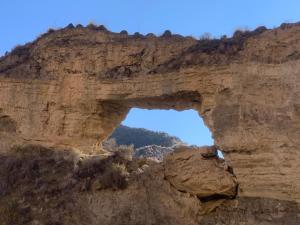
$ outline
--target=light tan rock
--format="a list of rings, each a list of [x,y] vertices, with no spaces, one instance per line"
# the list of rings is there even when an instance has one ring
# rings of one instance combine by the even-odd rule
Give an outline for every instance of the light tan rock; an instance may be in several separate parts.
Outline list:
[[[178,150],[166,156],[164,160],[165,176],[168,181],[178,190],[186,192],[191,194],[196,195],[201,198],[213,196],[223,196],[232,197],[236,196],[237,187],[237,183],[234,176],[224,169],[224,160],[218,159],[217,157],[208,159],[203,157],[201,154],[202,150],[205,152],[208,150],[205,147],[202,149],[194,149],[185,148],[187,149]]]
[[[300,24],[286,25],[270,30],[261,29],[243,34],[239,33],[233,38],[217,40],[197,40],[175,36],[160,37],[118,34],[101,29],[83,28],[66,28],[43,35],[34,42],[18,47],[0,60],[0,125],[4,124],[0,134],[3,146],[8,146],[14,143],[36,143],[49,146],[71,147],[87,153],[101,150],[101,143],[125,117],[131,107],[154,109],[194,109],[198,111],[213,134],[215,145],[223,151],[225,158],[233,168],[239,184],[239,195],[246,197],[263,197],[300,202],[300,90],[300,37]],[[4,137],[12,137],[7,144]]]

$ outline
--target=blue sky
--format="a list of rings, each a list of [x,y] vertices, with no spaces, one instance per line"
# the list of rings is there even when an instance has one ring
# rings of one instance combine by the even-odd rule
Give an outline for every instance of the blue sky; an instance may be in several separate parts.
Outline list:
[[[258,26],[264,25],[270,28],[278,26],[284,22],[295,22],[300,21],[300,0],[294,0],[104,0],[7,0],[0,0],[0,56],[17,45],[31,41],[50,28],[58,28],[63,27],[72,22],[74,24],[80,23],[85,25],[91,22],[104,25],[112,31],[117,32],[125,29],[130,33],[139,32],[145,34],[150,32],[160,34],[168,28],[174,33],[198,37],[207,31],[217,38],[223,34],[230,35],[238,28],[254,29]],[[199,131],[194,130],[201,121],[197,115],[190,111],[177,114],[173,112],[166,116],[160,112],[135,110],[129,114],[125,123],[139,127],[143,127],[167,131],[162,127],[171,126],[170,134],[176,134],[175,130],[181,133],[179,137],[191,143],[199,143]],[[187,127],[191,128],[190,133],[184,132]],[[206,138],[208,145],[212,139]],[[173,121],[165,124],[166,119]],[[186,135],[188,139],[184,139],[181,135]],[[185,119],[181,119],[182,114]],[[186,121],[182,124],[181,120]]]
[[[92,22],[103,24],[111,30],[117,32],[125,29],[132,33],[135,32],[145,33],[152,32],[160,35],[164,30],[169,29],[173,32],[198,37],[203,33],[208,32],[217,37],[223,34],[231,35],[236,28],[246,28],[253,29],[258,26],[265,25],[270,28],[280,25],[283,22],[293,22],[300,21],[300,0],[180,0],[0,0],[0,35],[1,39],[0,44],[0,56],[18,44],[22,44],[34,39],[49,28],[58,28],[66,26],[69,22],[85,24]]]
[[[202,145],[212,145],[213,142],[210,131],[208,129],[204,124],[202,119],[195,110],[185,110],[180,112],[173,110],[151,110],[139,109],[133,108],[129,113],[123,124],[128,126],[135,127],[141,127],[146,128],[152,130],[163,131],[175,136],[179,137],[185,142],[189,144]]]

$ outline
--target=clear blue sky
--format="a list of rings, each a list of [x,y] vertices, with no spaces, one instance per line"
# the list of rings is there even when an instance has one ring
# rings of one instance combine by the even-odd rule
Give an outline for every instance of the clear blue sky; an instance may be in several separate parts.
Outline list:
[[[208,129],[204,124],[202,119],[195,110],[187,110],[179,112],[174,110],[151,110],[139,109],[133,108],[129,113],[123,124],[128,126],[135,127],[141,127],[146,128],[151,130],[162,131],[169,133],[171,135],[179,137],[185,142],[189,144],[202,145],[212,145],[213,142],[210,131]]]
[[[173,32],[198,37],[205,32],[209,32],[215,36],[219,36],[223,34],[231,35],[236,28],[247,28],[252,29],[261,25],[265,25],[270,28],[277,26],[283,22],[293,22],[300,21],[300,0],[0,0],[0,35],[1,39],[0,44],[0,55],[3,55],[5,51],[9,51],[12,47],[32,40],[45,31],[50,27],[55,28],[63,27],[71,22],[75,24],[79,23],[86,24],[92,22],[103,24],[111,30],[117,32],[125,29],[132,33],[137,31],[141,33],[146,33],[150,32],[161,34],[164,30],[169,29]]]
[[[80,23],[85,25],[91,22],[99,24],[103,24],[112,31],[118,32],[124,29],[131,33],[138,32],[145,34],[149,32],[160,34],[165,30],[169,29],[174,33],[179,33],[183,35],[191,35],[198,37],[207,32],[211,33],[213,36],[218,37],[223,34],[230,35],[238,28],[244,28],[253,29],[259,26],[264,25],[270,28],[277,26],[284,22],[295,22],[300,21],[300,0],[104,0],[1,0],[0,3],[0,56],[9,51],[15,46],[19,44],[23,44],[34,39],[41,34],[47,31],[48,28],[58,28],[63,27],[72,22],[74,24]],[[179,122],[176,112],[166,115],[158,112],[154,112],[153,116],[149,117],[148,111],[146,117],[143,110],[135,110],[129,114],[128,119],[125,123],[140,127],[150,127],[155,130],[166,130],[161,127],[172,126],[170,133],[176,135],[175,131],[182,131],[179,136],[186,141],[193,143],[199,143],[198,132],[193,129],[201,123],[198,117],[195,113],[191,112],[184,113],[185,123]],[[191,127],[191,133],[184,132],[186,127]],[[167,118],[174,122],[163,125]],[[207,138],[207,143],[211,143],[211,139]],[[191,136],[185,138],[181,135]],[[138,121],[148,120],[141,123]]]

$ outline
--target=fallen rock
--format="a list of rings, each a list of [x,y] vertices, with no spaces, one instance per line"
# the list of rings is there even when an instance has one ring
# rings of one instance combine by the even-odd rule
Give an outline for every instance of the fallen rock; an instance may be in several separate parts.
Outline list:
[[[237,183],[234,175],[224,169],[225,168],[224,163],[225,164],[224,160],[221,160],[216,157],[207,158],[202,156],[202,152],[206,152],[210,151],[210,147],[196,148],[192,148],[186,147],[185,150],[182,146],[182,148],[173,152],[165,157],[164,163],[166,179],[178,190],[196,195],[200,198],[206,198],[211,196],[220,198],[221,197],[233,197],[236,195]]]

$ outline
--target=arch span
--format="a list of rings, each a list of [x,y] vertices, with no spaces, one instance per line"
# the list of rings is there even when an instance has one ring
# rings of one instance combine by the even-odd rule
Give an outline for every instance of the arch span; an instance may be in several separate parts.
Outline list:
[[[271,30],[260,28],[252,32],[238,32],[231,38],[223,38],[219,40],[196,40],[175,35],[165,35],[161,37],[119,34],[92,27],[69,27],[43,35],[34,42],[19,47],[0,59],[0,111],[17,123],[16,132],[8,137],[13,138],[14,142],[37,142],[45,145],[68,146],[88,153],[97,142],[105,139],[125,117],[131,107],[150,108],[173,108],[179,110],[190,108],[197,110],[211,131],[218,147],[223,150],[226,158],[233,166],[240,185],[240,196],[261,197],[300,201],[299,163],[300,151],[299,78],[300,24],[285,24],[281,27]]]

